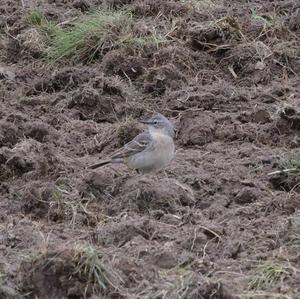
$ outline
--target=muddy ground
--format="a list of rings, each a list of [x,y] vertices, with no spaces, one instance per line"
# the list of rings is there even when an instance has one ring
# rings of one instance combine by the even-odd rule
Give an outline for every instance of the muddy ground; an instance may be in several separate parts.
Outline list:
[[[0,298],[270,298],[300,298],[300,173],[270,174],[284,168],[286,162],[299,156],[300,104],[300,3],[295,0],[271,1],[180,1],[22,0],[2,0],[0,4],[0,289]],[[50,21],[63,26],[95,9],[119,9],[130,8],[137,19],[139,30],[153,30],[168,21],[175,24],[167,35],[167,44],[138,53],[125,49],[112,49],[94,61],[82,63],[71,61],[47,63],[38,33],[27,17],[37,6]],[[152,115],[155,111],[163,113],[173,121],[177,130],[176,157],[168,168],[156,175],[137,175],[123,166],[108,166],[92,171],[85,169],[128,141],[142,129],[136,120]]]

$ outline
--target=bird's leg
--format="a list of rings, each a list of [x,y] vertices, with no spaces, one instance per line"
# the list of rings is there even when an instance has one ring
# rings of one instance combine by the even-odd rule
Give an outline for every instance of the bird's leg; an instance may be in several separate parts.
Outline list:
[[[168,181],[169,181],[169,177],[166,171],[167,170],[163,170],[164,176],[167,180]]]
[[[129,174],[128,172],[129,177],[136,177],[138,173],[139,174],[141,173],[136,169],[129,169]]]
[[[136,169],[137,177],[140,179],[144,178],[145,176],[140,170]]]
[[[117,169],[114,169],[115,173],[116,172],[119,177],[123,177],[124,176],[124,172],[121,171]]]
[[[168,176],[166,170],[163,170],[164,174],[164,175],[168,180]]]

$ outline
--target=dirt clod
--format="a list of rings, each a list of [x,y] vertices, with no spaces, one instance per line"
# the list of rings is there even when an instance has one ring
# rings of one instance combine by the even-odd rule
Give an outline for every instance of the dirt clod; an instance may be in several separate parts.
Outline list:
[[[250,203],[256,200],[257,200],[258,196],[256,189],[247,187],[245,187],[237,193],[235,197],[235,201],[240,204],[245,204]]]

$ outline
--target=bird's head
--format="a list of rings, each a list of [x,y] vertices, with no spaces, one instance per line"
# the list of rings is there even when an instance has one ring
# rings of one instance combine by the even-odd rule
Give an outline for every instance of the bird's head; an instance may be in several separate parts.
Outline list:
[[[141,120],[141,123],[147,124],[149,129],[150,133],[161,133],[166,134],[173,138],[174,138],[175,135],[174,128],[173,124],[164,116],[161,114],[159,113],[147,120]]]

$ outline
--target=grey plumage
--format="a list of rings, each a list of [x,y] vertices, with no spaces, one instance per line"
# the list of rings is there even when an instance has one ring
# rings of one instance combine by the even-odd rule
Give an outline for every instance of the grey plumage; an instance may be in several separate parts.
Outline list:
[[[174,129],[172,123],[165,117],[161,114],[157,114],[148,120],[140,122],[148,125],[148,129],[142,133],[138,135],[131,141],[118,151],[113,154],[109,159],[101,161],[98,163],[88,168],[95,169],[110,163],[125,163],[130,168],[135,169],[143,173],[158,171],[168,165],[174,156],[175,149],[173,140],[174,136]]]

